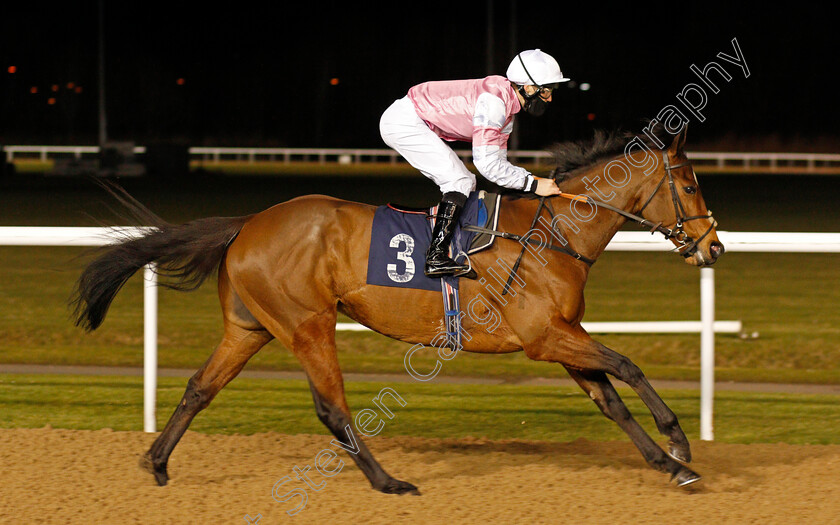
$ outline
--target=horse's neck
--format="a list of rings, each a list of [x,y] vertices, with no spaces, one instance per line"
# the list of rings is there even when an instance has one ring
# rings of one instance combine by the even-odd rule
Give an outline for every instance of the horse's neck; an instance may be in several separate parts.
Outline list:
[[[613,211],[600,207],[593,210],[591,206],[582,202],[576,204],[571,200],[563,197],[552,199],[552,204],[557,214],[562,214],[575,225],[569,226],[565,220],[553,222],[558,227],[562,227],[573,249],[589,258],[595,259],[601,255],[610,241],[627,219]],[[622,210],[630,211],[638,199],[638,187],[643,181],[644,177],[633,171],[630,182],[619,189],[606,181],[603,169],[606,164],[600,164],[560,185],[561,191],[577,195],[584,195]]]

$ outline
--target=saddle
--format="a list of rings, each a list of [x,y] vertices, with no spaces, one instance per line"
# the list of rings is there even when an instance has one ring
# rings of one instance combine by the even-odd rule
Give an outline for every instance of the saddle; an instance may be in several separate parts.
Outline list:
[[[426,251],[431,241],[431,228],[429,218],[436,215],[437,207],[425,208],[407,207],[391,203],[376,208],[371,233],[371,242],[368,260],[367,284],[395,287],[434,290],[441,290],[441,278],[427,278],[423,272]],[[463,211],[450,248],[450,256],[458,262],[464,261],[468,256],[490,248],[496,236],[480,231],[470,231],[469,227],[490,231],[497,230],[501,196],[494,193],[489,193],[482,190],[471,194],[468,198]],[[456,289],[458,278],[446,278]]]
[[[466,252],[469,256],[492,246],[496,237],[489,230],[497,230],[501,199],[501,195],[482,190],[475,193],[478,205],[477,216],[474,223],[466,218],[466,209],[460,222],[461,228],[472,227],[477,227],[473,230],[468,228],[467,231],[473,231],[477,234],[470,236],[469,246]],[[389,202],[388,207],[401,213],[424,215],[427,217],[434,216],[436,212],[436,207],[411,207]]]

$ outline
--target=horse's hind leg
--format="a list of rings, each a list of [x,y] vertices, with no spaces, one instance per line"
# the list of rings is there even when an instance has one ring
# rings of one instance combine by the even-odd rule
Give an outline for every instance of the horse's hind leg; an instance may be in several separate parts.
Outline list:
[[[168,459],[174,448],[189,426],[194,417],[203,409],[207,407],[220,390],[241,371],[248,360],[273,337],[265,331],[253,331],[229,324],[225,329],[225,333],[221,342],[208,360],[190,379],[182,399],[161,433],[141,460],[141,466],[153,474],[158,485],[165,486],[168,480],[167,467]]]
[[[403,494],[408,493],[419,494],[418,489],[412,484],[393,478],[380,466],[355,430],[345,396],[343,381],[337,358],[335,344],[335,332],[336,312],[332,310],[314,316],[300,324],[295,331],[293,339],[293,351],[299,359],[308,377],[318,418],[343,445],[357,465],[367,477],[373,488],[385,493]]]
[[[649,465],[658,470],[669,473],[679,486],[690,484],[701,479],[699,475],[667,456],[663,451],[650,437],[632,416],[616,391],[604,373],[591,371],[584,372],[565,367],[571,376],[599,407],[606,417],[616,422],[627,434],[642,454]]]
[[[167,465],[170,455],[196,415],[205,408],[225,385],[238,375],[249,359],[273,338],[250,314],[230,287],[222,269],[220,270],[219,289],[225,319],[224,334],[221,342],[202,367],[191,377],[181,401],[161,433],[141,460],[141,466],[153,474],[158,484],[162,486],[168,482]]]

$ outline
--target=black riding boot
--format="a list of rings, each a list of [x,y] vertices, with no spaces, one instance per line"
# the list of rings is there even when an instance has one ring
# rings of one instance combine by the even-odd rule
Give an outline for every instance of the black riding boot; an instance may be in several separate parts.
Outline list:
[[[458,264],[448,256],[449,246],[466,198],[460,194],[446,193],[439,206],[430,246],[426,254],[426,262],[424,270],[425,275],[429,277],[457,276],[467,273],[470,269],[469,265]]]

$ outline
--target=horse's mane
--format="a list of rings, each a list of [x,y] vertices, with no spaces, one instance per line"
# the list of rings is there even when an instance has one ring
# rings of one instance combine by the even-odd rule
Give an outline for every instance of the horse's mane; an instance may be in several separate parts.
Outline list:
[[[644,132],[634,133],[618,130],[609,131],[596,130],[592,139],[557,143],[547,149],[554,156],[555,166],[552,174],[558,184],[575,176],[579,170],[623,153],[628,143],[637,137],[647,146],[654,150],[660,150],[660,146]],[[673,139],[674,135],[667,132],[659,122],[647,131],[667,147]]]

